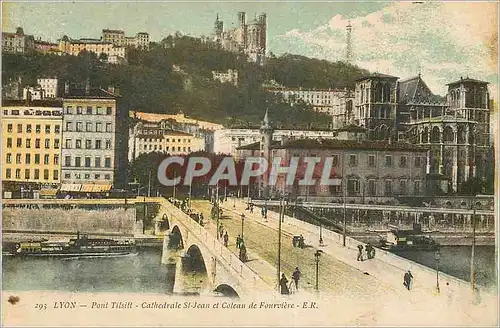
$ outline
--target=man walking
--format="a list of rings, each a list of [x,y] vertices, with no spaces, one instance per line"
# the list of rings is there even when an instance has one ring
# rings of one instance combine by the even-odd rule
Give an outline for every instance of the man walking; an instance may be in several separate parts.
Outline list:
[[[226,231],[223,238],[225,247],[228,247],[228,243],[229,237],[227,231]]]
[[[404,281],[403,285],[409,290],[411,289],[412,281],[413,277],[410,270],[409,270],[405,273],[404,277]]]
[[[296,267],[294,272],[292,274],[292,278],[295,284],[295,289],[298,290],[298,282],[300,278],[301,273],[298,267]]]
[[[280,285],[281,294],[286,295],[288,295],[289,294],[288,281],[286,278],[284,272],[282,275],[279,283]]]
[[[363,261],[363,245],[359,244],[358,247],[357,261]]]

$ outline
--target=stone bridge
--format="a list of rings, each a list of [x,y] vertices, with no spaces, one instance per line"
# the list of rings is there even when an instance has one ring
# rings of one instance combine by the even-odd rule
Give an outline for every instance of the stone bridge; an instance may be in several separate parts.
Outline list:
[[[172,292],[183,294],[206,294],[217,292],[226,296],[240,297],[255,293],[260,294],[273,291],[273,287],[268,285],[258,274],[253,271],[204,228],[182,211],[166,200],[161,198],[160,202],[161,206],[159,216],[162,220],[162,225],[165,230],[162,257],[162,264],[169,265],[175,274]]]

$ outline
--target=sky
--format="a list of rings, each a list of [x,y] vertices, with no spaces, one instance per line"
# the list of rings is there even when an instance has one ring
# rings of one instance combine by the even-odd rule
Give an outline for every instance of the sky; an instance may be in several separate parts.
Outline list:
[[[65,34],[73,38],[86,37],[99,38],[102,28],[123,29],[128,36],[140,31],[148,32],[152,41],[158,41],[177,31],[194,36],[212,36],[214,23],[217,13],[227,29],[236,26],[237,12],[246,11],[249,18],[266,11],[268,19],[268,38],[267,51],[276,54],[290,53],[334,61],[345,59],[346,47],[346,26],[350,20],[353,27],[352,34],[353,63],[363,68],[404,78],[412,77],[421,72],[423,78],[434,93],[444,95],[446,91],[446,84],[467,76],[489,82],[491,95],[498,100],[498,4],[494,2],[320,2],[311,1],[235,2],[181,1],[172,2],[2,2],[2,30],[14,31],[17,26],[23,26],[25,33],[53,42]]]

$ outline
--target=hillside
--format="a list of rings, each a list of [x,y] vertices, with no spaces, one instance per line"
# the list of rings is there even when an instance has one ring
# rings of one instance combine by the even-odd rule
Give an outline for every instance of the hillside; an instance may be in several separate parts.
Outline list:
[[[191,117],[227,124],[245,125],[259,123],[266,107],[270,110],[273,120],[278,126],[304,128],[308,127],[327,128],[331,120],[327,115],[314,113],[308,105],[300,104],[293,107],[283,102],[281,98],[262,89],[262,82],[272,79],[286,86],[296,86],[324,88],[333,87],[337,88],[352,87],[356,78],[367,73],[359,68],[341,63],[333,63],[289,54],[279,57],[272,56],[263,68],[248,62],[244,56],[221,50],[211,43],[202,42],[202,39],[174,34],[151,46],[150,51],[140,51],[130,48],[127,65],[109,65],[101,62],[94,54],[82,52],[79,56],[63,56],[35,55],[31,56],[3,55],[2,76],[4,82],[21,76],[24,85],[35,84],[37,76],[56,76],[62,81],[70,80],[73,84],[82,85],[88,77],[92,85],[104,87],[114,85],[118,87],[122,96],[123,110],[134,110],[158,113],[176,113],[181,110]],[[238,87],[212,80],[212,70],[226,70],[230,68],[237,69],[239,73],[239,82]],[[173,70],[173,65],[180,69]]]

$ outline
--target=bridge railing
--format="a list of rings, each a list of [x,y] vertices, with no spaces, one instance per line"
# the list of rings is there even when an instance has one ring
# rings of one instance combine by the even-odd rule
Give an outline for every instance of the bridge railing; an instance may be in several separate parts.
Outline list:
[[[183,225],[187,228],[189,232],[194,234],[196,239],[203,243],[209,251],[224,264],[227,269],[240,279],[244,280],[246,285],[251,281],[253,287],[263,290],[269,290],[271,287],[255,272],[243,262],[220,242],[209,233],[209,231],[197,223],[180,209],[176,207],[172,204],[167,210]]]

